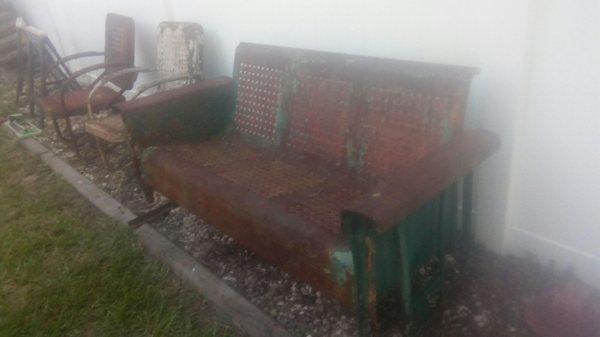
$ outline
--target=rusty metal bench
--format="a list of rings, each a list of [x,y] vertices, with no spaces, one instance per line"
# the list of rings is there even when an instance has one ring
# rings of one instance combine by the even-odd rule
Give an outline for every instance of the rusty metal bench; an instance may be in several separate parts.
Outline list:
[[[241,245],[300,280],[308,283],[356,311],[363,334],[371,328],[380,329],[381,318],[390,313],[390,304],[410,322],[424,316],[440,289],[445,255],[460,238],[470,231],[471,171],[499,147],[497,136],[481,130],[461,130],[471,78],[477,71],[471,68],[372,58],[242,43],[236,51],[234,79],[216,78],[185,87],[118,104],[134,143],[143,152],[141,163],[144,187],[161,193],[231,236]],[[426,278],[418,270],[425,266],[435,270]]]

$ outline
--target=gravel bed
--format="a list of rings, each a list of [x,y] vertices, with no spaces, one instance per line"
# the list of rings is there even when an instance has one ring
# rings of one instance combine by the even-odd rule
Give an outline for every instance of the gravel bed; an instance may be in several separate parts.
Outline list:
[[[268,264],[262,262],[251,253],[236,245],[233,239],[215,229],[184,209],[176,208],[163,219],[152,224],[161,233],[202,263],[255,304],[289,329],[295,336],[318,337],[325,336],[352,337],[356,335],[356,321],[353,314],[342,308],[339,303],[323,296],[309,285],[296,282],[287,274]],[[544,265],[532,258],[499,257],[475,246],[467,254],[455,256],[461,268],[453,268],[445,283],[446,291],[422,335],[430,337],[466,337],[471,336],[534,337],[522,320],[524,310],[537,294],[542,291],[568,283],[579,282],[568,272],[557,271],[552,265]],[[86,160],[75,157],[64,144],[57,140],[52,127],[47,125],[43,136],[35,137],[41,142],[99,186],[137,214],[141,214],[155,207],[165,200],[159,196],[152,205],[146,202],[133,176],[125,146],[118,146],[108,155],[113,171],[108,174],[100,163],[91,137],[84,138],[81,150]],[[385,336],[401,336],[401,323],[386,330]],[[80,131],[81,121],[74,121],[75,129]]]
[[[175,208],[165,218],[151,224],[155,229],[199,261],[240,293],[283,325],[295,336],[323,336],[350,337],[356,335],[356,321],[353,314],[342,308],[339,303],[324,296],[309,285],[297,282],[274,266],[264,263],[248,251],[236,245],[233,239],[205,223],[194,215],[182,208]],[[132,210],[135,214],[143,214],[166,200],[159,195],[153,204],[147,203],[133,176],[125,146],[115,147],[108,156],[113,172],[109,174],[102,166],[91,138],[82,139],[80,151],[87,162],[78,158],[61,142],[57,138],[51,126],[47,125],[44,136],[36,137],[39,141],[81,172],[85,176]],[[74,129],[78,131],[78,122],[75,118]],[[401,334],[392,334],[389,336],[401,336]]]

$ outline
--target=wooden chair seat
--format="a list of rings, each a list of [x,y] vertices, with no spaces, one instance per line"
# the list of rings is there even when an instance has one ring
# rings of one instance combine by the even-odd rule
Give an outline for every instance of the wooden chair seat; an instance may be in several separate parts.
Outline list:
[[[127,141],[127,133],[121,115],[117,114],[111,114],[106,117],[90,119],[85,122],[85,128],[86,132],[109,143],[121,143]]]

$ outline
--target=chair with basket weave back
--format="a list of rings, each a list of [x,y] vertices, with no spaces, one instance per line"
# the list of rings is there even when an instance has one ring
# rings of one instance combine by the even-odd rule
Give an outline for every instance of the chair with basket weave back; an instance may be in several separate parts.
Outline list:
[[[96,85],[109,75],[121,69],[134,67],[135,43],[134,36],[135,24],[132,18],[112,13],[106,15],[105,26],[105,52],[83,52],[61,58],[45,69],[42,75],[42,82],[46,82],[50,74],[60,67],[65,67],[68,62],[78,59],[99,56],[104,56],[104,62],[98,64],[87,66],[70,74],[62,83],[59,89],[47,95],[36,100],[37,106],[44,115],[51,118],[58,137],[69,145],[76,154],[81,157],[78,142],[79,135],[74,134],[71,117],[86,114],[89,94]],[[126,74],[117,77],[113,77],[108,81],[113,88],[105,85],[95,91],[91,101],[93,106],[98,110],[109,108],[112,104],[126,100],[122,93],[132,88],[137,77],[136,74]],[[102,71],[101,75],[93,81],[90,85],[78,87],[73,85],[82,76],[95,71]],[[59,120],[64,120],[64,127],[60,126]]]
[[[121,115],[109,110],[108,116],[99,117],[97,113],[98,105],[92,104],[95,93],[115,77],[146,72],[154,73],[157,79],[139,87],[136,94],[130,99],[133,100],[151,89],[162,91],[195,82],[201,78],[202,72],[203,29],[200,24],[188,22],[161,22],[158,27],[155,68],[139,67],[121,70],[105,78],[96,84],[89,94],[88,105],[88,119],[85,123],[85,131],[94,136],[96,140],[97,150],[106,169],[110,170],[106,152],[102,142],[113,144],[127,143],[127,133]]]

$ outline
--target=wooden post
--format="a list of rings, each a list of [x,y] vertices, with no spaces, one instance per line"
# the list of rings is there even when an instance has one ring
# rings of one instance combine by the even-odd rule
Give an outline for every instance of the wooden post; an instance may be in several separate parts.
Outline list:
[[[29,111],[30,117],[34,117],[35,109],[35,101],[36,99],[35,94],[34,71],[35,73],[34,64],[34,49],[33,42],[29,39],[27,42],[28,57],[27,68],[28,93],[29,107]]]
[[[48,93],[47,92],[45,73],[46,67],[46,42],[47,36],[40,36],[37,40],[37,45],[39,62],[40,85],[40,97],[46,97]],[[39,124],[42,128],[44,125],[45,116],[41,112],[38,117]],[[35,115],[35,101],[34,106],[33,112]]]
[[[23,70],[24,72],[23,65],[23,60],[25,57],[23,50],[22,39],[23,37],[22,32],[20,27],[17,27],[16,31],[17,37],[17,62],[16,66],[17,70],[17,81],[16,86],[15,105],[15,109],[18,109],[20,101],[20,97],[23,93],[23,75],[24,77]]]

